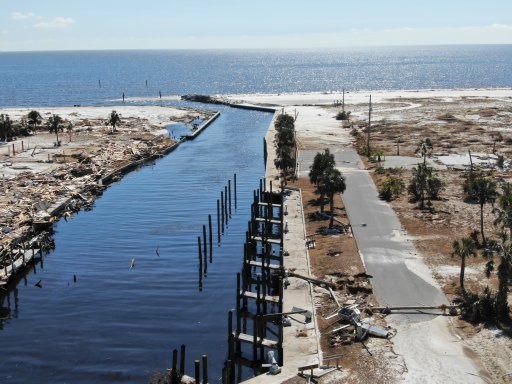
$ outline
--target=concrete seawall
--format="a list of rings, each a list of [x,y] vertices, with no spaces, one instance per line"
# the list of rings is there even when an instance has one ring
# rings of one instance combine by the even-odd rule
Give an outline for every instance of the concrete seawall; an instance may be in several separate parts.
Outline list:
[[[252,110],[263,112],[268,112],[275,113],[277,108],[259,106],[246,104],[228,104],[230,107],[235,108],[241,109]]]
[[[211,118],[202,125],[196,129],[193,133],[189,135],[183,136],[186,140],[192,140],[196,138],[200,133],[210,125],[220,116],[220,112],[216,112]]]

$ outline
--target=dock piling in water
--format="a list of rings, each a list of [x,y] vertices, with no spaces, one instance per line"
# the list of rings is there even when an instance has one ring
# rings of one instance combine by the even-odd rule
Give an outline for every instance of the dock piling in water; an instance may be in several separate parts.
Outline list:
[[[176,384],[178,383],[177,364],[178,356],[178,351],[179,350],[175,349],[173,351],[172,363],[171,382],[171,383]]]
[[[234,201],[235,211],[237,208],[237,176],[235,172],[234,177]]]
[[[220,203],[218,198],[217,201],[217,231],[218,243],[220,243],[220,233],[221,229],[220,220]]]
[[[224,193],[225,192],[221,191],[221,209],[222,227],[222,233],[224,233],[225,216],[224,207]]]
[[[227,186],[225,186],[224,189],[224,199],[225,197],[224,205],[225,209],[226,223],[227,225],[228,219],[228,193]]]
[[[195,378],[195,383],[198,384],[200,383],[200,362],[199,360],[195,360],[194,362],[195,372],[194,376]]]
[[[231,190],[231,180],[228,180],[228,185],[229,207],[229,215],[231,218],[232,212],[232,207]]]
[[[208,216],[209,234],[209,239],[210,257],[210,262],[212,262],[212,255],[213,251],[212,242],[213,242],[212,235],[212,218],[210,213]]]
[[[208,382],[208,370],[207,359],[207,355],[202,355],[203,371],[203,384],[207,384]]]
[[[203,250],[205,259],[206,261],[207,253],[207,244],[206,229],[206,225],[203,225]]]
[[[181,346],[180,363],[180,376],[186,375],[185,374],[185,353],[186,347],[183,343]]]

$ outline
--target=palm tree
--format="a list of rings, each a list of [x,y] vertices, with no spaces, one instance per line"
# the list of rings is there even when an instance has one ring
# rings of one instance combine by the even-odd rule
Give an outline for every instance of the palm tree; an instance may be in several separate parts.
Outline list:
[[[287,177],[291,174],[290,170],[294,168],[295,163],[295,159],[292,155],[292,147],[282,146],[277,148],[276,153],[276,157],[274,161],[276,168],[281,169],[284,178],[284,182],[285,186],[287,182]]]
[[[70,122],[69,122],[66,127],[66,130],[69,134],[69,140],[71,143],[72,139],[73,125],[71,122]]]
[[[326,170],[321,177],[319,184],[319,190],[328,196],[330,204],[330,209],[331,215],[329,227],[332,228],[334,221],[334,195],[337,193],[342,193],[345,191],[346,187],[345,179],[342,175],[340,171],[335,168],[331,168]]]
[[[335,168],[335,160],[334,155],[330,153],[329,149],[325,149],[324,153],[318,152],[314,158],[313,163],[310,167],[309,178],[311,183],[318,187],[323,174],[328,170]],[[321,211],[323,213],[324,201],[324,192],[319,188],[320,193]]]
[[[477,176],[472,179],[465,187],[465,192],[469,201],[476,202],[480,205],[480,226],[483,245],[485,246],[486,241],[484,233],[484,223],[483,208],[486,203],[494,203],[498,195],[496,188],[496,182],[490,178],[481,176]]]
[[[510,316],[508,305],[508,290],[510,275],[512,268],[512,246],[510,238],[506,232],[501,232],[499,235],[500,242],[490,239],[483,254],[488,258],[486,273],[488,277],[494,268],[494,255],[497,254],[500,260],[497,273],[499,282],[495,305],[496,312],[499,318],[503,320],[508,320]]]
[[[509,236],[512,237],[512,184],[508,183],[504,183],[502,194],[498,198],[498,205],[500,206],[493,209],[493,213],[496,217],[494,221],[494,225],[500,225],[504,229],[509,229]]]
[[[59,130],[62,130],[62,126],[63,120],[59,115],[53,114],[48,120],[48,126],[50,133],[55,131],[56,137],[56,146],[60,146],[60,143],[58,134]]]
[[[276,135],[277,146],[280,147],[286,146],[289,147],[293,147],[295,142],[295,134],[293,129],[289,128],[281,128]]]
[[[33,126],[34,133],[38,132],[37,131],[37,125],[42,123],[42,118],[39,112],[34,110],[32,110],[32,111],[28,113],[28,123]]]
[[[476,244],[472,238],[463,238],[460,240],[455,240],[452,245],[453,249],[452,256],[459,256],[461,259],[460,282],[460,288],[462,293],[465,294],[464,280],[465,268],[466,257],[471,256],[476,256]]]
[[[120,115],[114,110],[113,110],[110,115],[110,117],[108,121],[108,124],[112,126],[112,133],[117,131],[116,126],[120,124],[121,122]]]
[[[426,164],[426,158],[431,156],[433,151],[433,144],[430,138],[425,138],[427,139],[422,140],[418,146],[416,150],[416,153],[420,153],[423,158],[423,164]]]

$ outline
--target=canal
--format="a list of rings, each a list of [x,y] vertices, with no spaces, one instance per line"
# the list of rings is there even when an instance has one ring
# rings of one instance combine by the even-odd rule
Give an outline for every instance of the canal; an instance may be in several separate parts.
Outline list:
[[[259,184],[259,178],[263,176],[263,139],[273,114],[220,107],[221,117],[193,141],[184,143],[170,155],[129,174],[106,190],[96,201],[92,211],[82,211],[55,226],[56,248],[19,283],[17,287],[2,297],[1,307],[10,309],[10,317],[0,321],[2,356],[0,360],[0,383],[146,383],[154,372],[163,371],[171,365],[172,350],[185,343],[187,347],[187,371],[193,374],[193,360],[206,353],[209,359],[210,381],[220,381],[221,368],[227,353],[227,311],[235,306],[236,273],[240,270],[252,192]],[[219,245],[217,241],[216,203],[222,189],[237,174],[238,208],[234,211]],[[212,214],[214,239],[213,262],[208,263],[201,290],[199,286],[197,237],[202,234],[202,224],[208,225],[208,214]],[[40,280],[42,288],[34,286]]]

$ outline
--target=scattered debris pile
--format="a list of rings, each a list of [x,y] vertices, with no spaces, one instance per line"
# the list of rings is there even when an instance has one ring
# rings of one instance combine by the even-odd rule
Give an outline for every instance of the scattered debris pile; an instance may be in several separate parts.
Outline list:
[[[159,157],[177,142],[165,136],[152,137],[145,139],[134,139],[130,137],[116,140],[109,138],[100,143],[75,148],[68,154],[54,154],[44,162],[56,166],[46,173],[37,173],[25,171],[10,178],[4,176],[2,180],[0,199],[0,267],[11,266],[21,257],[27,246],[41,248],[41,244],[30,240],[43,233],[48,233],[53,223],[61,217],[66,217],[83,208],[90,208],[96,196],[100,195],[108,182],[118,180],[123,172],[146,161]],[[0,280],[6,280],[17,268],[11,268],[9,273],[5,267],[0,274]]]
[[[354,342],[361,342],[370,336],[384,338],[388,338],[391,334],[390,327],[381,328],[373,324],[377,321],[373,316],[373,313],[370,307],[365,306],[362,311],[359,308],[360,304],[356,303],[347,306],[343,306],[333,314],[324,319],[330,321],[334,320],[330,331],[331,337],[330,341],[332,346],[350,344]]]

